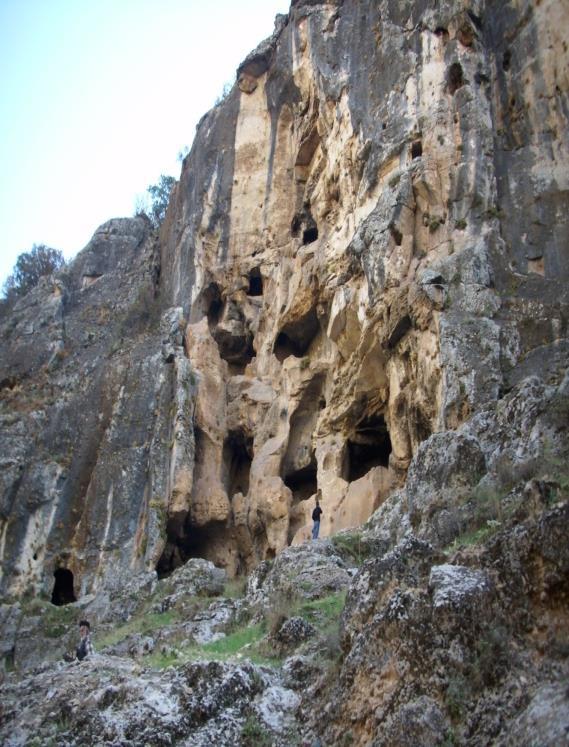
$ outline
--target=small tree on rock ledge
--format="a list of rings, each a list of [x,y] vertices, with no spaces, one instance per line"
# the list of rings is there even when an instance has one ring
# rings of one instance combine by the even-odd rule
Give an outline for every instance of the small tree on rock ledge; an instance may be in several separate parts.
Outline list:
[[[172,188],[177,181],[174,177],[161,174],[157,184],[149,185],[146,191],[150,196],[150,200],[147,198],[138,198],[135,205],[135,215],[146,214],[150,219],[156,228],[161,225],[165,217]]]
[[[42,244],[38,245],[34,244],[30,252],[26,252],[19,255],[13,270],[4,283],[2,289],[6,301],[10,303],[28,292],[39,283],[40,278],[61,269],[65,264],[65,260],[61,251]]]

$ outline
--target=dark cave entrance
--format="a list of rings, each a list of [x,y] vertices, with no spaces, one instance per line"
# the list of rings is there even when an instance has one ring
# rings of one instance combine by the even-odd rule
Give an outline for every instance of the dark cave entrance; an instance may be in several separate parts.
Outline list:
[[[312,243],[318,239],[318,230],[316,226],[311,226],[303,231],[303,245],[306,245]]]
[[[310,464],[286,476],[283,480],[285,484],[291,491],[293,495],[293,504],[306,500],[317,491],[317,469],[316,460],[313,453]]]
[[[373,468],[379,466],[387,468],[389,464],[389,459],[392,449],[389,433],[383,415],[372,415],[360,422],[357,426],[354,433],[347,443],[347,448],[345,470],[345,479],[349,482],[357,480],[364,476]]]
[[[74,593],[73,582],[74,584],[73,574],[69,569],[63,568],[59,568],[54,571],[55,582],[52,593],[51,602],[57,606],[61,606],[72,603],[77,601]]]
[[[252,453],[253,441],[251,437],[247,437],[242,431],[230,431],[224,442],[222,458],[223,460],[223,473],[222,478],[227,494],[230,499],[234,495],[239,492],[246,496],[249,489],[249,478],[252,460]]]
[[[293,324],[288,324],[281,330],[277,336],[273,346],[273,353],[281,363],[291,355],[300,358],[305,355],[320,329],[319,321],[315,308],[312,308],[301,320],[297,321]]]
[[[263,295],[263,280],[259,268],[255,268],[250,272],[249,279],[249,287],[247,293],[248,296],[257,297]]]
[[[306,522],[304,510],[298,508],[300,503],[307,500],[317,492],[317,465],[314,453],[311,456],[311,461],[309,465],[287,475],[283,480],[286,486],[291,490],[293,497],[291,511],[289,519],[288,539],[288,543],[291,543],[296,533]]]
[[[193,526],[188,514],[170,517],[167,523],[167,541],[163,552],[156,566],[156,571],[159,579],[165,578],[192,558],[202,558],[216,563],[216,551],[222,546],[226,545],[229,538],[228,529],[225,523],[214,522],[202,527]]]

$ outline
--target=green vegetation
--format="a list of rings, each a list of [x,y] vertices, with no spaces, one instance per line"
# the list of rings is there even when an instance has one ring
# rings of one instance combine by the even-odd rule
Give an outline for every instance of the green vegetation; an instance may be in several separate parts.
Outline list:
[[[127,637],[134,634],[149,634],[163,627],[170,625],[178,619],[178,613],[174,610],[169,610],[163,613],[145,613],[133,618],[128,622],[120,626],[113,629],[107,634],[101,637],[97,637],[96,641],[97,649],[101,650],[109,646],[113,646]]]
[[[247,576],[240,576],[228,580],[225,584],[222,595],[224,598],[237,599],[245,596],[247,584]]]
[[[253,716],[249,716],[243,726],[241,734],[241,744],[247,747],[269,747],[272,743],[272,739],[270,734]]]
[[[220,659],[222,660],[239,654],[244,648],[251,647],[262,639],[265,633],[265,628],[262,622],[255,625],[248,625],[238,628],[228,635],[215,641],[205,644],[201,647],[201,651],[205,654],[207,658]]]
[[[498,219],[502,219],[506,216],[499,206],[495,205],[488,208],[486,212],[486,219],[492,219],[496,218]]]
[[[344,532],[332,536],[331,540],[334,546],[341,555],[346,555],[354,560],[357,565],[361,565],[365,559],[369,556],[369,546],[364,542],[362,542],[362,535],[360,531],[352,531],[350,532]]]
[[[76,624],[79,619],[80,612],[75,608],[67,605],[57,606],[46,600],[35,597],[25,602],[23,608],[25,616],[32,616],[41,615],[43,633],[49,638],[58,638],[68,632],[72,626]]]
[[[430,220],[429,221],[429,230],[432,234],[433,233],[444,223],[444,221],[441,217],[437,216],[431,216]]]
[[[197,660],[212,660],[223,661],[235,658],[245,658],[255,663],[269,665],[275,665],[280,661],[280,657],[273,648],[267,634],[276,631],[288,617],[300,616],[313,624],[319,631],[321,657],[336,662],[340,654],[338,623],[345,602],[346,592],[339,592],[317,600],[303,601],[297,598],[293,601],[289,600],[286,606],[286,615],[281,611],[270,608],[263,620],[257,623],[245,622],[239,624],[223,638],[202,645],[194,644],[157,651],[144,658],[149,666],[160,669],[173,665],[178,665]],[[146,623],[147,632],[154,628],[168,625],[168,612],[161,615],[150,615],[138,620],[131,621],[101,641],[103,645],[111,645],[130,634],[143,631],[141,627]]]
[[[135,215],[146,215],[150,220],[155,228],[159,228],[164,220],[169,202],[171,192],[177,180],[174,177],[162,174],[160,175],[158,183],[148,186],[146,190],[149,197],[138,197],[135,206]]]
[[[458,219],[455,223],[455,228],[458,230],[465,230],[467,226],[467,221],[464,219]]]
[[[38,245],[34,244],[30,252],[25,252],[19,255],[13,270],[4,283],[2,290],[6,300],[9,304],[27,293],[38,284],[41,278],[59,270],[65,265],[65,260],[61,251],[46,246],[42,244]]]

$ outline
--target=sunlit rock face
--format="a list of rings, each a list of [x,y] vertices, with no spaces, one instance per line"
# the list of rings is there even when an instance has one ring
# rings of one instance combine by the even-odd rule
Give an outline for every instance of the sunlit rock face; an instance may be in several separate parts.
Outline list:
[[[364,2],[293,3],[289,17],[277,19],[275,34],[241,63],[233,90],[221,106],[204,116],[174,195],[163,237],[162,264],[167,303],[182,307],[187,318],[186,351],[197,380],[195,427],[199,440],[192,493],[188,497],[188,538],[195,532],[207,556],[236,571],[308,537],[314,493],[321,489],[323,535],[363,522],[404,479],[410,460],[430,434],[455,428],[531,373],[555,384],[567,361],[567,198],[567,60],[561,28],[567,28],[568,14],[556,3],[442,2]]]
[[[288,16],[277,16],[274,34],[242,62],[231,93],[202,119],[158,238],[141,217],[106,223],[68,269],[23,298],[2,323],[1,371],[3,463],[0,549],[4,592],[21,594],[30,586],[65,602],[92,592],[118,573],[156,569],[165,575],[192,557],[205,557],[235,575],[309,537],[314,495],[321,490],[322,536],[362,523],[405,481],[408,467],[424,441],[436,433],[455,430],[532,374],[556,386],[567,366],[568,105],[569,71],[565,43],[569,9],[555,1],[342,1],[323,3],[293,2]]]

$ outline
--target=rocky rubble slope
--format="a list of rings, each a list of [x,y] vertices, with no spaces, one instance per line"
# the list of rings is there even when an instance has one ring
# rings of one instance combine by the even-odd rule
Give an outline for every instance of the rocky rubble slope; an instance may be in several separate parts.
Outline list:
[[[423,500],[411,501],[420,491],[409,481],[406,498],[393,496],[361,528],[286,549],[275,559],[261,563],[243,585],[206,560],[192,559],[161,581],[154,572],[117,580],[113,589],[60,608],[35,599],[1,607],[4,646],[10,647],[12,664],[1,687],[0,733],[5,744],[200,745],[361,745],[414,747],[419,745],[560,745],[569,742],[569,604],[569,492],[567,424],[569,377],[560,386],[546,388],[530,379],[505,398],[500,412],[484,414],[458,429],[455,448],[441,449],[437,433],[426,441],[410,468],[411,474],[422,465]],[[86,615],[93,621],[98,654],[90,661],[66,665],[57,659],[73,641],[73,624]],[[492,448],[507,422],[510,436],[503,444],[520,457],[519,463],[498,461],[482,475],[472,454],[478,453],[492,465]],[[529,460],[542,440],[532,438],[537,430],[552,443],[548,454]],[[454,485],[437,490],[441,469],[452,472]]]

